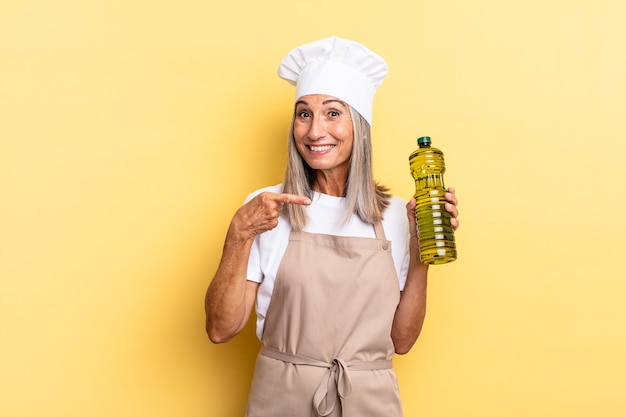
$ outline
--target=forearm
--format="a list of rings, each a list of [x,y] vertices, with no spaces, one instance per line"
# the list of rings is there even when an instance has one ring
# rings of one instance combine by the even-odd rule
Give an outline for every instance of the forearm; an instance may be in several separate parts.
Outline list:
[[[245,325],[250,312],[249,305],[251,305],[250,298],[255,296],[249,294],[250,287],[246,278],[247,274],[247,263],[253,239],[244,239],[233,236],[230,230],[225,243],[221,260],[215,275],[207,291],[205,299],[206,319],[206,329],[210,339],[215,343],[226,342],[236,335]]]
[[[396,311],[392,327],[392,338],[396,353],[401,354],[408,353],[420,334],[424,322],[426,310],[427,277],[428,269],[428,265],[420,263],[414,256],[409,269],[404,289],[401,294],[401,299]]]
[[[285,204],[295,204],[308,205],[312,203],[308,197],[287,194],[278,194],[264,191],[253,198],[237,210],[231,221],[226,238],[221,260],[217,271],[209,287],[205,297],[206,319],[206,329],[210,339],[217,344],[228,341],[243,329],[251,312],[259,284],[247,280],[247,269],[248,261],[255,236],[275,228],[278,224],[279,214]]]

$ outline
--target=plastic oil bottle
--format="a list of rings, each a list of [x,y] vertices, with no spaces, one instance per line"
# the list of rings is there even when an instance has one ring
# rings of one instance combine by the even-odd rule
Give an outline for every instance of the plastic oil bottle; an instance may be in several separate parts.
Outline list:
[[[418,148],[410,154],[409,159],[411,173],[415,181],[415,195],[416,203],[415,211],[420,247],[420,261],[427,264],[442,264],[454,261],[457,257],[454,235],[454,231],[450,223],[451,215],[445,209],[446,200],[444,195],[446,191],[444,183],[445,162],[443,152],[437,148],[431,147],[431,138],[425,135],[417,140]]]

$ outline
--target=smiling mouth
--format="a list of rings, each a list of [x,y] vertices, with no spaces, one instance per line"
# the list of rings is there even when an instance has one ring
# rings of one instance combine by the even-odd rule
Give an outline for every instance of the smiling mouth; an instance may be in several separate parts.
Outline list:
[[[309,145],[309,149],[312,151],[317,152],[322,152],[327,151],[335,147],[335,145]]]

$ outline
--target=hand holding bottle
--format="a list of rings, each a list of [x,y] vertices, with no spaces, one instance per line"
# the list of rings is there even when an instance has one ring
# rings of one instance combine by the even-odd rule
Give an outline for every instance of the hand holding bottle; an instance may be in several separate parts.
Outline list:
[[[445,205],[445,209],[450,212],[451,216],[450,222],[452,227],[455,231],[459,228],[458,211],[457,207],[458,203],[458,200],[456,196],[456,191],[453,187],[449,187],[444,195],[447,202]]]

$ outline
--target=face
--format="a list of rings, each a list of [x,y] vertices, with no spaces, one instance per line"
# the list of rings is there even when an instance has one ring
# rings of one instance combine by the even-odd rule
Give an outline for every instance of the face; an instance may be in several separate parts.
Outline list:
[[[296,147],[303,158],[311,168],[347,177],[353,145],[353,125],[348,105],[335,97],[326,95],[308,95],[301,98],[296,102],[294,125],[293,129]]]

